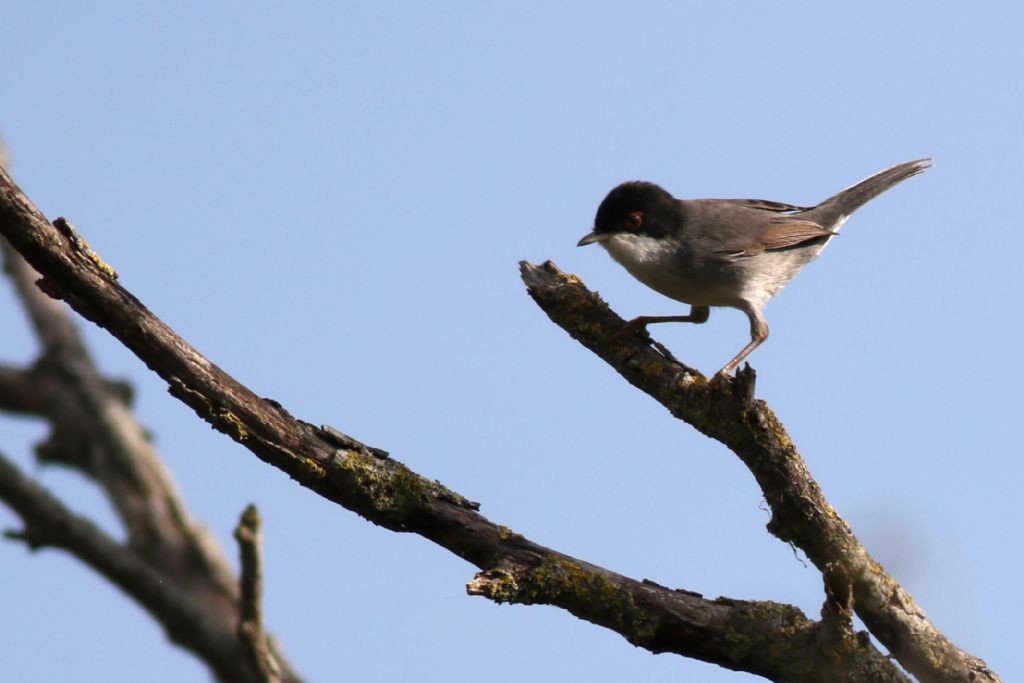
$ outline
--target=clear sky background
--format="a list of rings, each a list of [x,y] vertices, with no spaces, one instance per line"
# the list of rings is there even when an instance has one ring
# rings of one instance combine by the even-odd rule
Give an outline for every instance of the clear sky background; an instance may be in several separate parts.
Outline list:
[[[6,3],[0,21],[4,70],[0,124],[18,182],[49,216],[66,215],[148,306],[233,376],[307,421],[333,424],[477,501],[487,516],[549,546],[630,576],[703,593],[793,603],[816,618],[823,598],[819,573],[763,529],[769,516],[751,476],[731,453],[670,416],[547,320],[523,289],[516,263],[551,259],[599,291],[622,316],[677,314],[686,308],[640,286],[597,247],[576,249],[606,191],[625,179],[655,180],[680,197],[741,196],[811,204],[893,163],[933,155],[936,166],[859,210],[828,250],[766,308],[773,336],[751,356],[759,391],[784,421],[830,501],[943,632],[1010,681],[1024,679],[1018,636],[1021,607],[1020,283],[1021,253],[1023,7],[1019,2],[921,3],[518,3],[500,8],[479,3]],[[136,358],[96,327],[80,325],[105,372],[130,379],[138,389],[137,408],[193,510],[236,555],[230,533],[245,503],[256,502],[265,519],[267,621],[297,668],[309,681],[621,680],[733,682],[756,679],[671,655],[655,656],[553,607],[501,606],[464,594],[475,568],[418,537],[384,531],[306,491],[197,419]],[[0,652],[6,681],[206,681],[205,667],[172,646],[143,612],[89,570],[56,551],[31,555],[19,544],[0,542]],[[710,374],[747,341],[747,321],[737,310],[715,310],[705,326],[669,325],[652,330],[677,356]],[[0,290],[0,360],[28,362],[35,347],[6,284]],[[72,474],[43,470],[45,485],[116,530],[100,495]],[[28,469],[43,424],[0,418],[0,448]],[[0,527],[16,526],[16,516],[0,506]]]

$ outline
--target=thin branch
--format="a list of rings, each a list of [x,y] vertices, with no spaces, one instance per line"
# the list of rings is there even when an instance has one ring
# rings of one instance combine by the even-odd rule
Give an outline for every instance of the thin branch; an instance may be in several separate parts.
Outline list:
[[[597,295],[587,289],[577,277],[565,274],[549,261],[538,266],[523,262],[520,269],[530,294],[551,319],[608,363],[630,383],[654,398],[675,416],[730,448],[752,472],[773,513],[767,529],[781,540],[797,545],[826,576],[846,575],[854,610],[871,632],[907,670],[924,682],[999,681],[981,660],[958,649],[930,623],[911,597],[861,545],[848,525],[829,504],[783,426],[764,401],[753,399],[754,371],[748,367],[733,380],[719,378],[709,382],[701,373],[666,357],[646,340],[618,333],[626,323]]]
[[[656,652],[674,652],[781,681],[906,681],[898,669],[864,640],[843,641],[840,648],[822,647],[831,641],[832,625],[808,620],[797,608],[769,602],[705,599],[696,594],[631,579],[538,545],[479,515],[476,504],[440,484],[420,476],[380,451],[342,434],[295,419],[274,400],[260,398],[201,355],[148,310],[112,276],[112,270],[64,229],[50,225],[25,195],[0,172],[0,231],[44,277],[39,286],[51,296],[64,299],[81,314],[109,331],[169,384],[170,391],[210,424],[308,488],[386,528],[424,536],[482,569],[467,590],[499,602],[557,605],[584,619],[618,632],[634,644]]]
[[[262,546],[261,521],[257,508],[250,504],[243,512],[234,532],[234,536],[239,545],[241,562],[240,585],[240,618],[238,632],[259,674],[261,683],[280,683],[280,667],[273,653],[266,633],[263,628],[262,605]]]

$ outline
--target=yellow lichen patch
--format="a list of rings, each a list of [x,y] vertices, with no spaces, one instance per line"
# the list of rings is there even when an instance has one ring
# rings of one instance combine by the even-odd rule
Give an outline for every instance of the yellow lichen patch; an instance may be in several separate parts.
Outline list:
[[[325,468],[312,458],[306,457],[301,458],[301,459],[311,475],[317,478],[322,478],[327,475]]]
[[[56,228],[68,238],[74,248],[82,253],[104,273],[104,275],[111,279],[117,279],[117,274],[114,268],[101,259],[98,254],[94,251],[76,229],[72,223],[63,217],[59,217],[52,223]]]
[[[91,249],[87,248],[86,255],[108,278],[117,280],[118,276],[114,268],[101,259],[97,253]]]
[[[230,411],[223,409],[217,409],[211,414],[219,428],[237,441],[244,441],[250,436],[241,420]]]

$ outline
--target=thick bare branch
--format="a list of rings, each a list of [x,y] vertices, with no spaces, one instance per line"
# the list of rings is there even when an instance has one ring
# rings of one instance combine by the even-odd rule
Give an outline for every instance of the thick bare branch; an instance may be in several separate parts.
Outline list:
[[[903,674],[863,639],[835,639],[832,623],[810,621],[795,607],[766,602],[705,599],[697,594],[630,579],[538,545],[482,517],[475,504],[443,486],[418,475],[380,451],[337,432],[294,419],[276,402],[258,397],[196,351],[155,316],[117,282],[110,269],[61,221],[52,226],[7,177],[0,174],[0,232],[45,276],[40,285],[49,295],[66,300],[81,314],[109,331],[169,383],[171,393],[193,408],[198,415],[267,462],[283,470],[306,487],[388,529],[420,534],[483,569],[468,590],[499,602],[557,605],[588,621],[613,629],[635,644],[657,652],[674,652],[779,681],[905,681]]]
[[[522,262],[521,273],[531,295],[554,322],[612,366],[625,379],[664,405],[673,415],[732,449],[752,472],[772,511],[768,531],[800,548],[826,576],[845,575],[852,586],[852,605],[869,629],[910,672],[925,682],[999,681],[981,660],[958,649],[928,621],[910,596],[861,545],[850,528],[827,501],[780,421],[763,400],[753,400],[754,372],[749,366],[734,379],[717,378],[709,382],[702,374],[674,360],[635,335],[617,335],[625,323],[599,296],[587,289],[577,277],[563,273],[550,261],[538,266]]]
[[[48,403],[56,388],[50,385],[35,372],[12,366],[0,364],[0,410],[17,414],[36,416],[44,416],[46,412]]]

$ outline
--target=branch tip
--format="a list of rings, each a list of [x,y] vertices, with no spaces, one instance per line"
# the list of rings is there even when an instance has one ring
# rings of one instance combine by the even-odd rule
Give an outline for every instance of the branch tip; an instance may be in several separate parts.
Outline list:
[[[240,616],[238,635],[258,672],[260,683],[278,683],[281,679],[281,668],[273,653],[268,634],[264,631],[262,615],[262,548],[261,519],[255,504],[248,504],[244,510],[234,531],[234,536],[239,545],[241,565],[239,607]]]

